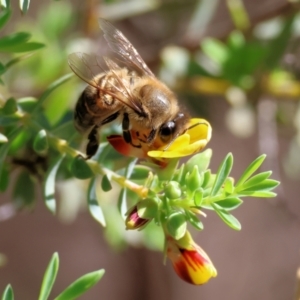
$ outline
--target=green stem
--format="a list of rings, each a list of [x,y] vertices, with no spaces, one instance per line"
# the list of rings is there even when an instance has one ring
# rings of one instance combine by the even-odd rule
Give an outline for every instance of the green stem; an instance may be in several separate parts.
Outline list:
[[[97,161],[91,160],[87,160],[86,162],[94,173],[95,174],[106,175],[113,180],[123,187],[127,188],[138,194],[140,198],[145,198],[148,193],[148,188],[137,184],[118,174],[106,168],[103,168]],[[49,143],[52,147],[62,154],[66,154],[70,156],[76,158],[74,157],[80,156],[84,157],[83,153],[74,149],[74,148],[70,147],[68,142],[66,140],[58,138],[49,132],[47,132],[47,135]],[[27,124],[28,121],[28,125],[39,131],[40,130],[45,129],[34,121],[26,118],[24,115],[24,119]]]
[[[137,184],[122,176],[108,169],[101,166],[97,161],[91,160],[86,160],[87,163],[93,172],[95,174],[106,175],[113,180],[123,187],[127,188],[138,194],[140,198],[145,198],[148,193],[148,188]],[[69,146],[66,140],[60,139],[50,134],[48,136],[49,143],[58,151],[62,154],[67,154],[72,157],[80,156],[84,156],[84,154],[76,150]]]

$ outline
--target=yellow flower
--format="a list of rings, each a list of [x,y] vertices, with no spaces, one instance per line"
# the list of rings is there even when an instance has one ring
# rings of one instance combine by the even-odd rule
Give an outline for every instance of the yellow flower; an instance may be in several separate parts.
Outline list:
[[[131,156],[139,158],[144,158],[149,157],[156,160],[162,160],[170,158],[175,158],[187,156],[196,153],[200,151],[204,148],[211,138],[212,129],[209,123],[205,119],[194,118],[189,121],[188,128],[190,128],[186,132],[179,136],[169,145],[164,145],[157,147],[155,141],[152,145],[142,144],[142,148],[136,148],[125,142],[122,136],[118,135],[115,135],[107,137],[110,144],[120,153],[127,156]],[[132,132],[132,137],[134,140],[134,132]]]
[[[168,235],[167,240],[167,255],[171,261],[173,265],[175,271],[179,277],[190,284],[199,285],[206,283],[211,277],[217,277],[217,271],[214,266],[210,259],[203,249],[198,245],[194,242],[189,232],[186,232],[185,236],[178,240],[176,240]]]
[[[182,157],[190,155],[196,153],[200,151],[204,148],[211,138],[212,129],[209,123],[203,119],[195,118],[190,120],[189,125],[190,129],[189,129],[183,134],[178,137],[171,143],[169,147],[163,146],[158,149],[148,151],[148,156],[155,158],[171,158]]]

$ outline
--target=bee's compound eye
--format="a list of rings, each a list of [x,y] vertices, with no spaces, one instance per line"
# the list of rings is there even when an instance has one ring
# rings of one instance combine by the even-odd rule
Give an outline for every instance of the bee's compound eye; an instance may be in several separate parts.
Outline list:
[[[162,125],[160,129],[160,136],[162,141],[168,143],[166,142],[170,142],[173,136],[175,129],[175,127],[176,125],[174,121],[168,121],[168,122]]]

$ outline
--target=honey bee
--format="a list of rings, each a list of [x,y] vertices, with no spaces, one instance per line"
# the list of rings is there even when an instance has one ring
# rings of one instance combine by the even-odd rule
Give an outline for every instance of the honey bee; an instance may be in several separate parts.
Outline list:
[[[157,79],[133,46],[123,34],[110,23],[100,18],[99,23],[107,43],[118,59],[118,63],[107,57],[103,57],[106,67],[102,66],[98,58],[92,60],[89,55],[82,53],[74,53],[70,55],[68,61],[70,67],[76,75],[89,84],[82,93],[76,105],[74,119],[76,128],[84,134],[88,134],[88,142],[86,148],[87,159],[91,158],[97,151],[99,144],[98,130],[104,125],[121,118],[124,142],[138,148],[156,145],[167,149],[174,140],[188,129],[189,114],[179,104],[175,95],[167,86]]]

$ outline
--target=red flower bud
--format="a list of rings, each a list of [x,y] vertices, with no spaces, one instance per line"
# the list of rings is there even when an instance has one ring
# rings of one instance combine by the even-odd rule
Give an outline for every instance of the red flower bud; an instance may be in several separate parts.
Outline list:
[[[137,207],[137,205],[135,205],[128,214],[128,215],[125,221],[126,227],[126,229],[132,230],[134,229],[138,229],[142,227],[150,221],[152,220],[139,217]]]
[[[185,236],[178,240],[176,240],[168,235],[167,240],[167,255],[172,262],[175,271],[179,277],[190,284],[199,285],[206,283],[211,277],[217,277],[217,272],[209,257],[208,256],[201,247],[196,244],[188,232],[186,232]]]

